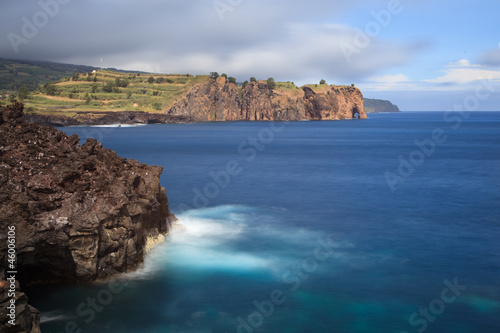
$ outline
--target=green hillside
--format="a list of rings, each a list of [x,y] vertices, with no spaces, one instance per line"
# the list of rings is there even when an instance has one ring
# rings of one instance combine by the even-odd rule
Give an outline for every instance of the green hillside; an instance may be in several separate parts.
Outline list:
[[[397,105],[392,104],[390,101],[386,100],[372,99],[368,98],[364,98],[364,106],[367,113],[391,112],[400,112],[400,111]]]
[[[47,82],[36,90],[31,92],[24,98],[18,93],[18,98],[22,99],[28,112],[38,112],[44,114],[64,113],[69,116],[79,111],[103,112],[132,111],[161,112],[169,108],[178,100],[183,97],[193,85],[209,81],[209,75],[194,76],[186,74],[147,74],[120,72],[112,70],[94,70],[83,74],[77,73],[70,77],[66,77],[57,81]]]
[[[20,87],[25,86],[30,90],[36,90],[39,86],[52,81],[56,81],[69,76],[73,76],[77,72],[89,72],[97,68],[87,66],[63,64],[57,63],[30,61],[0,59],[0,94],[9,94],[15,92]]]

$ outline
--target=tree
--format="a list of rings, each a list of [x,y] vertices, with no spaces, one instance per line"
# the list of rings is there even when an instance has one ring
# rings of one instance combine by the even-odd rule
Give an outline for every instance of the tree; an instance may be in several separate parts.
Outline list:
[[[98,85],[97,84],[93,84],[91,88],[91,92],[94,93],[96,93],[98,89]]]
[[[255,77],[251,77],[250,80],[250,82],[257,82],[257,79]]]
[[[222,75],[221,73],[221,77],[225,77],[227,79],[228,78],[227,74],[223,73]]]
[[[109,93],[113,92],[114,88],[115,88],[115,84],[113,82],[109,81],[108,81],[105,86],[104,86],[102,90],[107,93]]]
[[[25,86],[21,86],[21,87],[17,89],[17,93],[18,97],[21,101],[27,98],[29,94],[29,89]]]
[[[78,81],[80,74],[79,72],[76,72],[73,77],[72,80],[74,81]]]
[[[217,79],[219,76],[218,72],[210,72],[210,78],[213,79]]]
[[[323,78],[320,82],[320,85],[326,84],[326,82]]]
[[[155,81],[154,76],[153,78],[152,76],[148,78],[148,83],[153,84]]]
[[[159,84],[161,84],[166,80],[162,77],[160,77],[156,79],[156,83]]]
[[[229,83],[237,84],[236,79],[233,77],[229,77],[228,80]]]
[[[54,84],[45,84],[44,89],[45,87],[45,91],[47,95],[54,96],[56,93],[56,88]]]
[[[242,89],[246,89],[244,88],[248,85],[248,81],[244,81],[242,85]]]
[[[115,81],[115,83],[117,87],[121,87],[125,88],[129,85],[129,81],[128,79],[124,79],[116,78]]]
[[[267,84],[270,90],[271,90],[275,89],[276,85],[274,78],[271,77],[267,79]]]

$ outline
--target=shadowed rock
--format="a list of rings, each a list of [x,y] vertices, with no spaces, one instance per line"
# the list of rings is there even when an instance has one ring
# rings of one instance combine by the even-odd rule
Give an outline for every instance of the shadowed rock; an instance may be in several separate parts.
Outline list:
[[[77,135],[70,136],[53,128],[22,121],[23,107],[19,102],[0,111],[0,235],[0,258],[5,268],[7,226],[16,226],[17,278],[22,285],[88,283],[135,269],[143,262],[147,237],[155,237],[168,231],[170,223],[175,217],[170,213],[165,189],[160,186],[159,178],[163,168],[121,158],[114,152],[104,148],[94,139],[89,139],[81,146]],[[36,328],[22,323],[36,323],[36,311],[23,302],[19,302],[19,312],[23,317],[16,332],[36,332]],[[4,285],[5,279],[3,270],[0,276],[0,285]],[[6,317],[2,316],[0,320],[2,326]],[[0,296],[4,295],[3,286],[0,290]],[[1,302],[9,301],[2,297]]]

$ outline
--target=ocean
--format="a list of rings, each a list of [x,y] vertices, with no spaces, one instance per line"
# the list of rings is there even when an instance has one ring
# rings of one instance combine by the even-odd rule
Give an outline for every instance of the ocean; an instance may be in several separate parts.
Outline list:
[[[30,293],[30,302],[41,311],[42,332],[108,332],[112,333],[209,332],[313,332],[408,332],[498,333],[500,327],[500,112],[404,112],[370,115],[368,120],[292,122],[288,123],[248,122],[154,125],[127,127],[76,127],[62,128],[66,133],[99,138],[105,147],[115,150],[121,156],[164,167],[161,183],[167,190],[171,210],[181,223],[169,233],[167,241],[154,248],[138,271],[121,276],[110,284],[90,286],[40,287]]]

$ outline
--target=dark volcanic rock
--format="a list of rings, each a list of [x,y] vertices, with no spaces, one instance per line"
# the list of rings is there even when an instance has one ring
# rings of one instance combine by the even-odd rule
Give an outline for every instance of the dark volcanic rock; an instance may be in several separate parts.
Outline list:
[[[90,112],[79,112],[73,117],[69,117],[62,115],[52,115],[26,114],[22,117],[25,121],[41,125],[58,127],[71,126],[89,126],[100,125],[123,124],[156,124],[187,123],[195,121],[189,116],[173,116],[165,114],[155,113],[150,113],[139,111],[125,111],[123,112],[104,112],[100,113]]]
[[[147,237],[167,232],[171,220],[176,218],[170,214],[165,189],[160,186],[159,178],[163,168],[121,158],[114,152],[104,148],[95,139],[89,139],[81,147],[77,135],[70,136],[53,128],[24,122],[22,118],[22,105],[18,103],[0,111],[0,232],[1,236],[0,259],[6,264],[6,236],[8,226],[16,226],[17,276],[22,285],[74,283],[87,283],[135,269],[143,260]],[[30,331],[26,325],[23,331]]]
[[[34,333],[40,333],[39,324],[39,316],[38,318],[39,311],[28,304],[28,298],[24,293],[20,291],[19,282],[15,280],[15,297],[9,297],[10,289],[10,282],[6,281],[6,277],[4,269],[0,267],[0,332],[11,333],[21,333],[25,332]],[[11,299],[15,299],[15,307],[16,321],[17,325],[13,326],[8,323],[10,311],[8,308]]]

